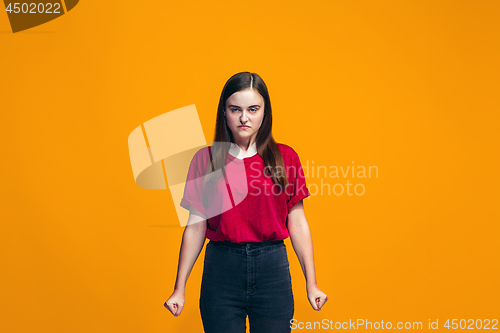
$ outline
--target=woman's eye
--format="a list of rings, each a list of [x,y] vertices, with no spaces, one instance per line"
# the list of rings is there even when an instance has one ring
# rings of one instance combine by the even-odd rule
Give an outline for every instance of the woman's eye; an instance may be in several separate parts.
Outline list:
[[[257,109],[253,108],[249,110],[252,112],[256,112],[256,110]]]

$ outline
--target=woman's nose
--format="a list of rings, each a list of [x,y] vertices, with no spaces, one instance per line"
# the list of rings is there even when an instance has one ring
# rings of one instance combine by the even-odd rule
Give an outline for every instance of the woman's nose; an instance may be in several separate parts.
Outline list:
[[[249,119],[247,119],[247,115],[245,111],[243,111],[241,115],[240,120],[241,122],[245,122]]]

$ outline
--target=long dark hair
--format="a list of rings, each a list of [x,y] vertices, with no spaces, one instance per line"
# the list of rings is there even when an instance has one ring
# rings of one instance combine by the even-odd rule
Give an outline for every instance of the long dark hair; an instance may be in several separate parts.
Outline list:
[[[240,72],[229,78],[222,91],[219,102],[217,112],[214,140],[215,145],[211,145],[211,170],[207,170],[206,182],[213,181],[214,177],[219,178],[220,172],[226,165],[227,158],[230,147],[230,143],[235,143],[232,133],[227,124],[224,114],[226,100],[234,93],[243,90],[250,89],[254,89],[264,98],[264,115],[262,123],[256,136],[256,144],[257,152],[264,162],[264,169],[265,175],[271,177],[274,184],[278,184],[284,188],[288,185],[283,158],[280,150],[272,135],[272,109],[267,86],[258,74],[249,72]]]

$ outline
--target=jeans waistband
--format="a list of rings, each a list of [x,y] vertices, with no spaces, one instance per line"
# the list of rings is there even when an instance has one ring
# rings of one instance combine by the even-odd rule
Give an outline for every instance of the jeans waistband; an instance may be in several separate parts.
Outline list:
[[[240,244],[228,241],[216,241],[210,240],[208,244],[210,244],[218,246],[225,246],[237,249],[245,250],[258,249],[262,249],[275,246],[282,244],[284,244],[284,240],[278,240],[259,242],[248,242],[244,244]]]

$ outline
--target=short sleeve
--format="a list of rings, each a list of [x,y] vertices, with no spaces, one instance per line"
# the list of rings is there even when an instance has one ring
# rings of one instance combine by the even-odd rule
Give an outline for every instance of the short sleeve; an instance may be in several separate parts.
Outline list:
[[[287,206],[288,212],[292,209],[295,204],[311,195],[307,187],[305,177],[301,163],[299,157],[294,151],[292,155],[292,160],[291,164],[289,168],[288,178],[289,184],[286,191],[287,195]]]
[[[203,197],[204,189],[204,178],[205,174],[201,167],[201,163],[196,160],[196,154],[192,161],[191,161],[185,185],[183,198],[181,200],[180,206],[190,211],[191,206],[193,207],[201,213],[206,216],[206,209],[204,203]]]

